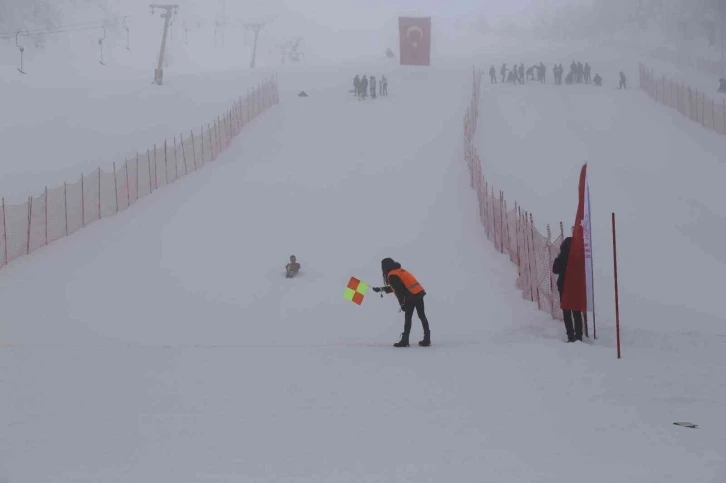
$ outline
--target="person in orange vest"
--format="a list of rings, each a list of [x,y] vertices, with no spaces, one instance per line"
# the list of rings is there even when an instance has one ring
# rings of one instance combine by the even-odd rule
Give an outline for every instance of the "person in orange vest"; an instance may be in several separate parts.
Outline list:
[[[394,293],[405,316],[404,330],[400,341],[394,344],[394,347],[409,347],[409,336],[412,324],[412,317],[415,309],[422,324],[424,337],[418,344],[427,348],[431,344],[429,323],[426,316],[424,305],[424,297],[426,293],[421,285],[411,273],[401,268],[401,265],[390,258],[386,258],[381,261],[381,268],[386,285],[382,287],[372,287],[373,292]]]

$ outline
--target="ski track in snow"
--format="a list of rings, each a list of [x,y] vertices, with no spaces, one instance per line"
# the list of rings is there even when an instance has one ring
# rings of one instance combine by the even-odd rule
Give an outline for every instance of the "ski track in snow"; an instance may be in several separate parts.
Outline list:
[[[498,187],[536,213],[538,226],[575,217],[577,168],[586,158],[592,163],[591,184],[595,214],[598,302],[604,310],[597,343],[563,344],[563,327],[521,297],[515,288],[516,268],[485,239],[462,155],[462,122],[470,90],[471,72],[465,64],[427,70],[366,67],[369,72],[388,75],[391,96],[361,103],[347,93],[354,71],[281,73],[282,102],[249,125],[217,163],[153,194],[117,216],[105,219],[0,271],[0,476],[12,483],[90,481],[340,482],[441,481],[523,482],[615,481],[708,483],[724,479],[724,338],[716,329],[724,311],[715,302],[723,265],[698,248],[718,236],[696,220],[688,238],[677,235],[694,209],[713,225],[722,215],[714,203],[721,196],[719,159],[693,147],[708,134],[689,130],[638,91],[571,89],[566,95],[550,86],[484,86],[480,124],[484,171]],[[403,324],[394,299],[369,293],[360,308],[341,297],[349,276],[380,284],[379,260],[387,255],[401,261],[425,286],[434,347],[392,349]],[[610,302],[608,214],[613,209],[620,217],[625,360],[615,360]],[[282,267],[293,252],[303,265],[299,278],[285,280]],[[698,179],[688,179],[683,154],[700,168]],[[691,430],[671,425],[676,420],[692,420],[701,427]],[[414,317],[412,342],[422,334]],[[643,233],[660,237],[658,248]],[[656,151],[648,141],[664,142]],[[295,97],[304,88],[311,97]]]

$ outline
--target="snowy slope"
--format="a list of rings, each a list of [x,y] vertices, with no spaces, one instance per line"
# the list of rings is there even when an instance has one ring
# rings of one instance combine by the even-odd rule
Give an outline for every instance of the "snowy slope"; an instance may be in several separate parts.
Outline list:
[[[685,64],[673,62],[656,57],[643,58],[645,65],[652,70],[658,80],[663,76],[667,79],[671,79],[704,94],[709,98],[719,104],[726,100],[726,95],[717,91],[719,87],[719,75],[715,75]]]
[[[724,384],[712,380],[710,374],[724,368],[723,352],[726,344],[723,325],[726,315],[720,295],[726,259],[716,243],[726,235],[726,213],[720,180],[725,175],[721,159],[725,140],[678,116],[665,112],[639,91],[622,91],[586,86],[556,86],[531,83],[524,87],[484,85],[479,139],[484,174],[496,188],[505,190],[506,197],[533,211],[538,229],[543,232],[546,223],[564,222],[566,231],[572,223],[577,205],[577,185],[580,166],[587,160],[592,204],[596,302],[600,346],[614,347],[614,309],[611,212],[617,212],[621,316],[625,359],[636,359],[645,379],[631,372],[624,378],[650,397],[652,410],[658,412],[661,402],[703,415],[723,411]],[[708,467],[718,471],[705,477],[704,482],[723,474],[723,451],[718,449]],[[711,448],[724,448],[722,441]]]
[[[722,367],[651,353],[616,362],[610,347],[562,343],[562,327],[523,301],[514,287],[515,273],[510,261],[494,252],[477,221],[476,203],[461,150],[461,119],[467,104],[471,78],[468,63],[446,69],[389,70],[390,97],[362,102],[347,94],[354,72],[335,68],[281,73],[282,103],[249,125],[217,163],[176,183],[162,196],[143,201],[0,271],[0,475],[12,482],[125,481],[309,482],[408,481],[574,482],[586,475],[590,482],[716,481],[723,476],[723,386],[711,379]],[[350,275],[376,285],[380,279],[379,260],[387,255],[403,262],[426,287],[434,348],[392,349],[403,323],[393,299],[369,295],[360,308],[342,299],[342,292]],[[303,266],[299,278],[284,280],[284,263],[293,252]],[[692,418],[704,428],[690,431],[670,425],[672,421]],[[387,67],[366,65],[355,70],[377,74]],[[519,157],[513,151],[508,163],[514,176]],[[525,112],[529,107],[512,94],[508,99]],[[550,214],[570,213],[569,200]],[[414,320],[413,341],[420,337],[420,325]],[[547,180],[542,170],[528,182]],[[528,136],[539,131],[532,117]],[[593,184],[593,200],[604,190]],[[496,134],[510,147],[503,129]],[[311,97],[295,97],[304,88]]]
[[[716,242],[726,234],[726,211],[720,181],[726,173],[721,161],[726,142],[721,136],[706,131],[675,113],[664,110],[636,89],[625,92],[588,86],[554,86],[533,84],[522,87],[484,85],[481,134],[484,172],[496,186],[534,212],[539,227],[564,221],[567,230],[573,221],[577,200],[577,181],[582,163],[589,162],[597,270],[602,277],[596,283],[603,315],[613,316],[611,211],[619,215],[621,269],[624,282],[623,314],[640,320],[635,326],[661,330],[667,329],[723,333],[722,323],[726,314],[719,297],[722,275],[726,269],[726,257]]]
[[[209,74],[199,75],[171,76],[165,86],[152,85],[142,72],[133,78],[76,80],[62,78],[50,85],[48,80],[34,76],[6,78],[4,88],[13,95],[5,102],[9,109],[0,119],[0,142],[5,150],[13,155],[5,158],[0,169],[0,195],[14,202],[42,193],[45,186],[53,187],[78,180],[82,173],[89,173],[100,166],[109,171],[114,162],[120,165],[129,157],[183,133],[187,136],[192,128],[197,134],[203,124],[211,122],[228,109],[234,101],[258,84],[269,72],[232,71],[227,73],[215,73],[213,84],[208,81]]]

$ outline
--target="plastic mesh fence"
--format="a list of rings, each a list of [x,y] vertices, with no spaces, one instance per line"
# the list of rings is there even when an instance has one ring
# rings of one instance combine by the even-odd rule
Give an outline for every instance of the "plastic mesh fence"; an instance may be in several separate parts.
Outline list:
[[[559,234],[553,241],[548,224],[546,236],[542,234],[535,228],[533,215],[523,209],[517,204],[508,204],[503,191],[496,191],[483,175],[479,155],[474,147],[479,109],[479,101],[481,82],[483,72],[475,70],[470,104],[464,117],[464,154],[471,178],[471,187],[476,191],[479,208],[479,217],[488,238],[497,251],[507,255],[519,272],[515,284],[521,292],[523,298],[537,304],[538,308],[551,314],[554,319],[563,320],[559,304],[559,295],[556,285],[556,279],[552,273],[552,267],[563,239],[561,222]]]
[[[48,231],[48,242],[50,243],[67,235],[66,200],[66,185],[47,190],[48,211],[47,215]]]
[[[101,218],[111,216],[127,208],[138,200],[202,167],[215,159],[230,146],[234,138],[252,119],[279,102],[279,94],[276,79],[271,78],[249,93],[245,99],[240,97],[218,118],[202,127],[166,140],[117,165],[109,172],[99,168],[80,177],[77,181],[46,189],[39,196],[29,197],[24,204],[12,204],[3,199],[0,209],[0,267],[68,235]]]
[[[718,133],[726,136],[726,100],[716,101],[703,93],[681,82],[675,81],[664,76],[656,77],[653,71],[640,63],[639,72],[640,88],[646,92],[653,100],[676,110],[683,116],[694,122],[701,124],[704,128]]]

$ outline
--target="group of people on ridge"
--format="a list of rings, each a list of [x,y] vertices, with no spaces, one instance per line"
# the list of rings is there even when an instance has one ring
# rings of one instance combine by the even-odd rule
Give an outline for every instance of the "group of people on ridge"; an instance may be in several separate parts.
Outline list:
[[[356,75],[353,82],[354,86],[353,91],[358,98],[365,99],[370,89],[371,98],[376,99],[377,87],[380,95],[384,96],[388,95],[387,86],[387,78],[383,75],[378,82],[374,76],[366,77],[364,74],[362,78],[358,75]]]
[[[545,82],[546,72],[546,66],[542,63],[528,67],[525,72],[525,67],[523,63],[518,66],[516,64],[510,69],[507,68],[507,64],[503,63],[500,70],[502,84],[506,82],[516,84],[518,81],[521,85],[525,83],[525,73],[526,75],[526,80],[536,80],[543,83]],[[495,67],[492,65],[489,71],[490,81],[493,85],[497,83],[497,75]]]
[[[504,62],[500,69],[501,83],[524,84],[529,80],[546,83],[546,66],[541,62],[526,69],[523,63],[518,66],[515,64],[510,70]],[[602,86],[603,79],[597,72],[593,78],[590,64],[573,60],[570,66],[570,70],[564,79],[564,83],[569,85],[578,83],[593,84],[596,86]],[[555,85],[561,85],[563,82],[564,68],[562,64],[555,64],[553,68],[553,73]],[[494,84],[498,84],[496,68],[492,65],[489,70],[490,79],[490,83]],[[620,78],[619,89],[627,89],[627,80],[624,73],[620,71]]]

